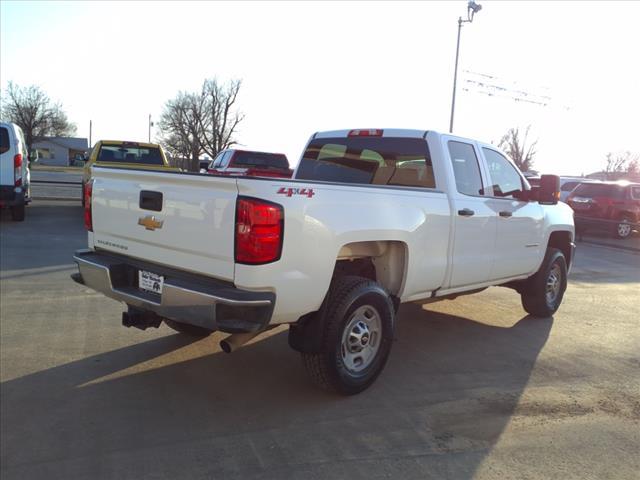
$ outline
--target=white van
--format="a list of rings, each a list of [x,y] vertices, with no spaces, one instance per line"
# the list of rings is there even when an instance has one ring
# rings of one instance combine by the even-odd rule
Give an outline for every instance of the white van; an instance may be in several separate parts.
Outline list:
[[[25,205],[31,201],[30,190],[30,176],[26,143],[21,129],[18,125],[11,123],[0,123],[0,207],[9,207],[13,221],[23,221],[25,217]]]

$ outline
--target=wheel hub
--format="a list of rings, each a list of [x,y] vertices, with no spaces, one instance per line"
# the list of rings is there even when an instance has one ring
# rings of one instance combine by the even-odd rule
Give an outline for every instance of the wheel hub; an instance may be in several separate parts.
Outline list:
[[[547,302],[550,306],[554,304],[560,292],[561,286],[561,271],[559,265],[554,265],[551,270],[547,279],[545,293]]]
[[[364,305],[355,310],[348,321],[344,330],[341,346],[341,356],[344,364],[347,369],[353,372],[358,372],[364,369],[373,362],[379,349],[379,341],[382,331],[382,323],[380,315],[374,307],[368,305]]]

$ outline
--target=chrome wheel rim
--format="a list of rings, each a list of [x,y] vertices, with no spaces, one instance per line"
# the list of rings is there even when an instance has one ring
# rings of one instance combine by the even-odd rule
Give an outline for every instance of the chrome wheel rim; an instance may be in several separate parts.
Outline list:
[[[551,270],[547,279],[545,292],[546,296],[547,304],[551,306],[554,305],[560,293],[562,279],[562,275],[561,270],[559,265],[554,264]]]
[[[627,223],[620,223],[617,228],[619,236],[624,237],[628,236],[631,232],[631,225]]]
[[[341,357],[344,365],[348,371],[356,373],[360,372],[368,367],[376,357],[379,350],[382,331],[382,322],[379,312],[373,307],[369,305],[363,305],[355,310],[349,319],[343,332],[341,346]]]

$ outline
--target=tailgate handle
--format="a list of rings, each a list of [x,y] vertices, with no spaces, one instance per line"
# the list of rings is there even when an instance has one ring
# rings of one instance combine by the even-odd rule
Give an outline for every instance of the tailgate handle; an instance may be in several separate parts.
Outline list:
[[[162,209],[163,200],[163,196],[162,192],[142,190],[140,193],[139,202],[139,206],[141,209],[155,211],[160,212]]]

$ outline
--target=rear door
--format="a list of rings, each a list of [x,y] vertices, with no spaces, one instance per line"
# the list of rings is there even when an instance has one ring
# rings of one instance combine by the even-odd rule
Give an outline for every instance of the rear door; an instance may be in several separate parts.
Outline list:
[[[497,233],[495,249],[495,256],[491,272],[491,280],[497,280],[532,273],[537,269],[538,264],[544,253],[543,236],[544,208],[536,202],[528,202],[516,199],[517,194],[525,189],[523,177],[512,163],[498,151],[484,146],[482,150],[490,183],[488,193],[491,197],[489,205],[497,219]]]
[[[0,184],[4,186],[14,186],[14,162],[13,158],[15,153],[12,147],[16,143],[11,130],[6,124],[0,125]]]
[[[497,218],[488,198],[484,194],[486,183],[480,165],[477,144],[452,137],[443,136],[444,149],[449,155],[451,172],[455,182],[449,189],[453,203],[454,227],[452,264],[449,288],[456,288],[485,282],[489,280],[495,249]]]
[[[92,198],[93,242],[94,247],[115,252],[139,259],[231,281],[234,275],[234,231],[237,188],[236,179],[204,175],[105,168],[95,167]]]

